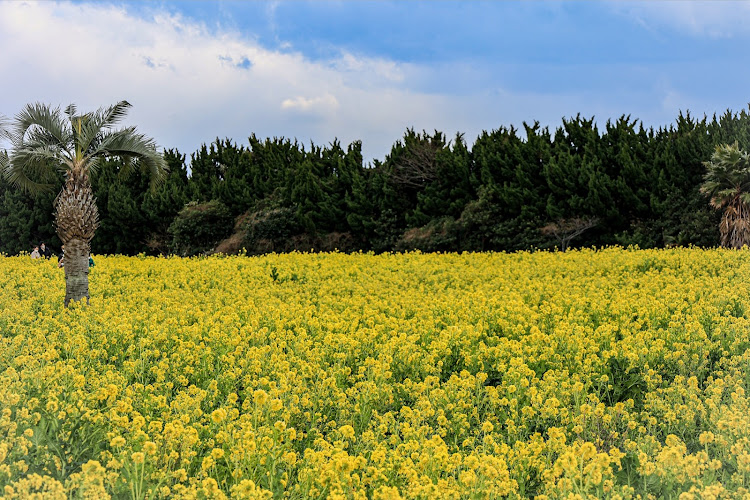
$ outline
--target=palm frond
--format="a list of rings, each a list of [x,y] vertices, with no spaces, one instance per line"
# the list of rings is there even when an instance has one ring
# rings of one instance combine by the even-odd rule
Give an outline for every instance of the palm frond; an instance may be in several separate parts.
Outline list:
[[[106,156],[117,156],[122,158],[137,159],[140,167],[150,177],[152,186],[158,185],[165,180],[168,173],[168,167],[162,156],[158,151],[154,140],[136,132],[135,126],[102,135],[101,140],[96,150],[91,153],[91,157]],[[126,161],[121,171],[122,176],[130,175],[134,170],[135,164],[131,161]]]
[[[127,155],[122,155],[120,157],[121,163],[118,173],[118,177],[123,180],[126,179],[135,172],[137,166],[136,157],[131,156]]]
[[[4,142],[10,140],[9,127],[9,123],[4,116],[0,115],[0,146]],[[9,158],[8,153],[4,149],[0,149],[0,176],[5,175],[5,170],[9,162]]]
[[[101,135],[107,132],[126,115],[128,110],[132,106],[126,101],[121,101],[115,105],[105,108],[101,108],[93,112],[81,116],[73,117],[76,122],[80,120],[80,133],[78,137],[78,143],[82,151],[89,152],[96,150],[101,139]]]
[[[151,177],[152,186],[166,179],[168,168],[154,141],[130,127],[119,130],[111,128],[125,116],[131,105],[123,100],[114,105],[90,113],[80,114],[74,104],[67,106],[64,111],[39,103],[29,104],[17,115],[11,126],[0,130],[0,140],[6,139],[12,148],[2,156],[2,170],[10,182],[24,189],[38,191],[49,187],[46,181],[58,180],[57,171],[79,172],[79,174],[95,173],[99,170],[102,159],[115,156],[127,159],[121,173],[124,177],[138,166]]]
[[[69,121],[72,121],[73,119],[77,114],[77,107],[76,105],[71,103],[65,109],[65,113],[68,117]]]
[[[10,140],[11,136],[10,131],[10,123],[8,119],[2,115],[0,115],[0,145],[4,141]]]
[[[64,134],[60,121],[55,118],[55,111],[44,105],[38,104],[29,104],[19,113],[12,125],[4,120],[0,132],[0,137],[9,142],[11,151],[1,151],[0,164],[2,174],[11,184],[31,192],[49,191],[56,179],[56,167],[65,162],[63,151],[59,146],[61,134]]]
[[[732,144],[721,144],[716,147],[710,161],[704,162],[706,171],[700,191],[711,199],[711,204],[718,208],[724,206],[739,194],[750,191],[750,154],[740,149],[736,141]]]
[[[47,105],[39,103],[28,104],[28,105],[17,114],[14,123],[14,128],[10,130],[10,140],[17,146],[23,144],[28,141],[50,143],[69,152],[71,145],[71,135],[68,123],[60,112],[59,108],[52,109]]]
[[[92,175],[96,175],[101,167],[104,159],[103,157],[92,157],[88,162],[88,172]]]
[[[162,184],[166,179],[169,173],[169,168],[162,155],[157,153],[156,155],[152,155],[148,157],[142,157],[138,159],[142,170],[147,175],[150,180],[150,185],[152,189]]]
[[[55,174],[55,170],[52,166],[61,164],[58,151],[54,148],[35,148],[33,149],[17,149],[12,151],[12,156],[7,159],[4,169],[5,177],[11,184],[29,192],[35,193],[51,191],[57,178]]]
[[[151,155],[156,153],[156,145],[155,141],[137,132],[135,127],[129,127],[121,130],[107,132],[102,135],[96,151],[92,151],[90,155],[120,156],[133,156],[138,157]]]
[[[709,195],[714,192],[719,188],[719,183],[714,180],[706,180],[700,187],[700,192],[704,194]]]
[[[76,145],[76,151],[83,156],[87,155],[92,149],[92,143],[94,143],[101,130],[92,120],[90,114],[79,116],[73,118],[72,126]]]
[[[124,100],[103,110],[97,111],[97,117],[101,123],[101,127],[110,128],[121,121],[125,116],[130,108],[132,107],[130,103]]]
[[[6,150],[0,150],[0,175],[5,175],[5,172],[9,164],[9,157]]]

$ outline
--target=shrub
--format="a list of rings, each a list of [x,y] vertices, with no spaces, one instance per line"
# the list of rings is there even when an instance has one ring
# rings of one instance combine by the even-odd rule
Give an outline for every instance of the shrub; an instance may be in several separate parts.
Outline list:
[[[449,251],[456,246],[456,224],[454,219],[450,217],[446,217],[434,220],[424,226],[415,228],[407,229],[396,243],[395,248],[398,251],[420,250],[425,252],[444,251]]]
[[[305,232],[296,214],[295,209],[287,207],[263,208],[249,215],[247,222],[245,246],[250,253],[284,252],[296,249],[294,245],[294,240]]]
[[[190,202],[183,208],[169,227],[168,231],[172,238],[171,249],[174,253],[183,256],[191,256],[211,252],[219,241],[226,237],[231,233],[233,225],[233,219],[227,207],[217,200],[213,200],[205,203]]]

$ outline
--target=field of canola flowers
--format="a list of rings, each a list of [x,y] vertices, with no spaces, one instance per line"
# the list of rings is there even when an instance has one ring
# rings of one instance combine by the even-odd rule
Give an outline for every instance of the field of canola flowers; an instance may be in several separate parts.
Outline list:
[[[0,257],[0,493],[6,498],[370,498],[750,498],[750,253],[743,251],[679,249],[653,251],[610,249],[561,253],[389,255],[303,254],[199,258],[97,257],[91,276],[91,306],[63,309],[64,276],[53,261],[32,262],[28,257]]]

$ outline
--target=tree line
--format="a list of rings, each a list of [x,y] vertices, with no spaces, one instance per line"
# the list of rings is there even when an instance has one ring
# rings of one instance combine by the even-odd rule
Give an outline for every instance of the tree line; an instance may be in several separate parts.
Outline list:
[[[292,139],[249,137],[247,145],[220,138],[187,155],[175,149],[166,149],[162,156],[170,171],[162,183],[151,187],[150,177],[127,161],[115,158],[102,161],[90,181],[99,211],[99,227],[90,245],[94,253],[199,255],[205,253],[316,251],[508,251],[576,246],[637,245],[642,248],[680,245],[717,246],[720,242],[719,225],[721,216],[701,191],[707,162],[718,145],[736,142],[745,150],[750,144],[750,115],[745,110],[700,118],[681,112],[674,124],[656,129],[646,127],[627,115],[600,126],[592,119],[579,116],[566,119],[553,131],[536,123],[484,131],[470,145],[462,133],[450,138],[441,132],[407,130],[383,159],[364,164],[360,141],[344,146],[337,139],[326,145],[304,144]],[[61,174],[56,188],[36,196],[14,188],[0,176],[0,253],[17,254],[44,240],[54,247],[60,244],[53,225],[53,204],[64,180]]]

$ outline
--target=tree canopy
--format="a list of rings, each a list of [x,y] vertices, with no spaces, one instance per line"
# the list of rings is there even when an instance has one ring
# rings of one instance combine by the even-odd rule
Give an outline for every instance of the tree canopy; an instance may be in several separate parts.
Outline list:
[[[747,111],[700,118],[682,112],[672,125],[654,129],[627,115],[599,124],[591,117],[567,117],[553,130],[533,122],[483,132],[471,142],[462,133],[449,138],[443,132],[406,130],[384,158],[364,164],[359,140],[345,146],[335,139],[326,145],[306,144],[284,137],[261,139],[252,133],[245,144],[221,137],[190,152],[166,149],[162,158],[170,168],[159,188],[148,190],[150,179],[148,164],[133,162],[126,156],[97,160],[91,184],[98,203],[101,228],[92,242],[94,253],[168,253],[187,248],[180,253],[221,251],[258,253],[289,250],[394,251],[417,249],[425,251],[509,251],[574,246],[637,245],[642,248],[678,245],[716,246],[722,242],[718,227],[723,213],[714,210],[705,195],[707,164],[718,145],[736,143],[740,150],[750,144],[750,120]],[[7,185],[0,185],[0,223],[0,251],[13,252],[29,247],[37,238],[51,239],[49,217],[34,212],[39,201],[26,193],[10,192]],[[187,205],[216,214],[213,231],[191,232],[199,212]],[[25,210],[23,218],[34,221],[31,228],[9,214]],[[51,179],[60,189],[63,177]]]

